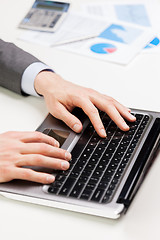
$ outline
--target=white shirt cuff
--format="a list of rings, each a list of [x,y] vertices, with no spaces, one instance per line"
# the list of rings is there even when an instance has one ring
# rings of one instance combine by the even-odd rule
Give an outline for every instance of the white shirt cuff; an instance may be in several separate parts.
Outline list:
[[[40,62],[36,62],[34,63],[33,63],[26,68],[22,76],[21,83],[21,88],[24,93],[35,96],[41,96],[39,95],[38,95],[34,87],[34,81],[39,72],[44,71],[42,70],[47,70],[54,71],[51,68],[44,64]]]

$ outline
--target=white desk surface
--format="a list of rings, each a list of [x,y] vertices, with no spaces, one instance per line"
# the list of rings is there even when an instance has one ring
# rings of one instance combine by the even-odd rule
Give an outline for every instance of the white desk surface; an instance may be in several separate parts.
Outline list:
[[[144,239],[148,240],[152,239],[156,240],[160,239],[160,172],[160,153],[125,216],[118,220],[111,220],[93,216],[41,206],[15,201],[0,197],[0,239],[5,240],[14,239],[18,240],[43,239],[78,239],[92,239],[113,240],[117,239],[122,240],[140,240]],[[16,0],[12,1],[8,0],[0,0],[0,36],[3,40],[15,42],[18,46],[31,53],[54,68],[63,77],[75,83],[94,88],[115,98],[125,105],[136,108],[160,111],[159,94],[160,96],[160,54],[141,54],[134,59],[128,66],[122,66],[101,61],[65,52],[52,48],[43,47],[17,40],[17,36],[23,31],[16,28],[18,24],[30,7],[34,1],[32,0],[25,1],[21,0]],[[44,118],[47,113],[43,100],[33,97],[26,97],[19,96],[7,90],[0,88],[0,105],[1,119],[0,132],[11,130],[35,130]],[[73,0],[73,7],[78,8],[80,3],[85,2],[85,0]]]

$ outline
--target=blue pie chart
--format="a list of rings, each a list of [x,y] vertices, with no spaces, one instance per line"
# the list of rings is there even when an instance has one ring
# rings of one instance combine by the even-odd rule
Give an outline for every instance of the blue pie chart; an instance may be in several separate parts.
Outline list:
[[[95,44],[90,47],[91,51],[98,54],[109,54],[113,53],[117,50],[116,46],[112,45],[114,44],[102,43],[97,43],[99,44]]]
[[[156,37],[146,46],[145,45],[145,49],[152,48],[153,48],[160,45],[160,39]]]

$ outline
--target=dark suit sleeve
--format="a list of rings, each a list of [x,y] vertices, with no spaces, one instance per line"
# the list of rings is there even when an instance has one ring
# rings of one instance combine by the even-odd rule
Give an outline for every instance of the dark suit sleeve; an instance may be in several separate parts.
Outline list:
[[[0,40],[0,86],[4,87],[19,94],[24,94],[21,90],[21,80],[23,73],[27,67],[31,64],[35,62],[40,62],[38,59],[26,52],[11,43],[5,42],[2,40]]]

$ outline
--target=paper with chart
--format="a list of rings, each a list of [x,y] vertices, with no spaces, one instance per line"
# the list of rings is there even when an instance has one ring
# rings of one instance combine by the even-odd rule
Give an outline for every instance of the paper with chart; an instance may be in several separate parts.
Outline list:
[[[106,20],[100,19],[94,18],[96,17],[87,16],[81,13],[69,13],[65,20],[62,24],[60,28],[54,33],[49,33],[33,31],[25,30],[25,33],[24,33],[18,38],[22,40],[30,42],[47,46],[53,46],[62,44],[74,41],[85,39],[98,36],[101,31],[106,28]]]
[[[145,0],[134,0],[133,2],[129,1],[113,1],[115,0],[108,2],[100,2],[88,3],[81,5],[83,12],[92,16],[96,16],[102,19],[106,19],[110,21],[121,21],[123,22],[135,24],[146,27],[151,27],[154,29],[159,29],[159,22],[160,18],[159,14],[160,6],[155,0],[149,1]]]
[[[113,23],[107,26],[105,30],[101,32],[97,38],[92,39],[85,41],[69,44],[59,47],[60,49],[68,51],[90,57],[99,59],[100,60],[109,61],[121,64],[128,64],[147,44],[153,37],[152,33],[148,29],[129,25],[125,24]]]
[[[83,12],[88,14],[92,16],[96,16],[102,19],[123,22],[141,26],[151,28],[154,36],[151,42],[143,49],[143,53],[159,53],[160,51],[160,28],[159,24],[160,20],[160,5],[158,1],[154,0],[150,1],[151,0],[134,0],[133,2],[123,1],[102,2],[98,2],[83,4],[82,6]]]

